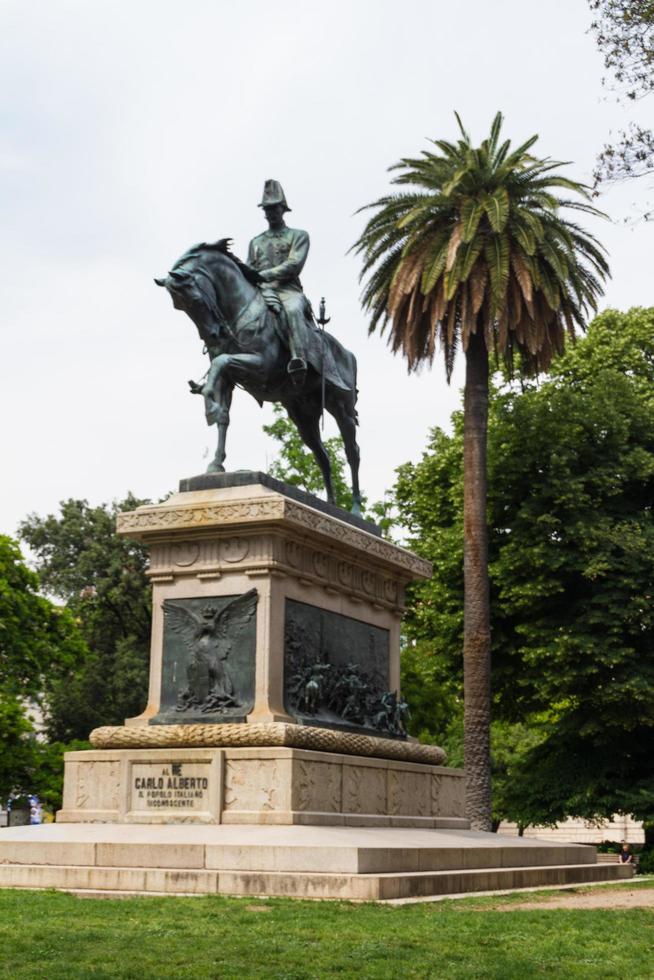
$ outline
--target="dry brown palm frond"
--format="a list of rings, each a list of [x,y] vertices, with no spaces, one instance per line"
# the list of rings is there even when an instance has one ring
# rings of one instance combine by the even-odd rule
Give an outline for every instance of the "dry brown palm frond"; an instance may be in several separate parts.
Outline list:
[[[537,373],[545,373],[550,367],[553,355],[553,350],[551,345],[549,336],[546,335],[544,342],[534,357]]]
[[[420,331],[423,348],[423,358],[427,359],[428,363],[432,364],[435,351],[435,345],[432,338],[431,323],[429,316],[423,313],[420,318]]]
[[[531,304],[533,295],[533,284],[531,275],[523,259],[518,250],[515,247],[511,252],[511,264],[525,300],[527,304]]]
[[[407,313],[407,317],[411,324],[414,320],[418,321],[418,312],[421,300],[422,297],[417,283],[416,283],[410,293],[410,299]]]
[[[441,278],[434,290],[435,302],[434,311],[434,315],[439,322],[443,320],[447,306],[447,302],[445,294],[444,282],[442,278]]]
[[[469,280],[470,284],[472,312],[476,319],[481,309],[485,295],[485,291],[488,275],[488,271],[486,265],[482,261],[478,261],[475,266],[472,272]]]
[[[390,336],[390,345],[394,354],[403,347],[403,329],[406,318],[406,309],[408,305],[408,299],[405,294],[400,294],[395,305],[392,317]]]
[[[528,312],[525,311],[520,319],[513,326],[513,332],[515,335],[516,342],[519,348],[523,348],[525,341],[525,336],[527,328],[527,323],[531,322],[531,318]]]
[[[459,221],[452,231],[449,241],[445,267],[447,272],[451,271],[454,265],[459,247],[460,247],[463,237],[463,224]]]
[[[421,344],[420,331],[420,319],[416,316],[410,317],[408,313],[411,300],[408,296],[404,311],[404,318],[403,323],[398,326],[401,331],[402,343],[402,348],[408,363],[408,368],[410,372],[415,368],[422,358],[423,354],[423,344]]]
[[[439,323],[438,318],[435,314],[435,310],[437,302],[436,294],[433,292],[428,296],[429,303],[428,310],[426,311],[429,318],[429,349],[433,358],[436,347],[436,342],[438,334],[438,327]]]
[[[484,337],[486,348],[489,354],[492,352],[497,352],[496,321],[496,316],[494,312],[493,315],[489,316],[484,319]]]
[[[411,292],[414,287],[420,272],[420,257],[419,253],[415,253],[408,256],[401,262],[393,279],[389,294],[388,311],[390,316],[394,319],[396,309],[398,309],[402,297]]]
[[[449,303],[447,313],[447,339],[448,347],[451,348],[454,342],[457,322],[457,296],[455,295]]]
[[[538,349],[537,339],[538,333],[538,320],[532,320],[530,317],[525,324],[525,331],[524,342],[528,350],[532,355],[536,353]]]
[[[471,288],[469,283],[466,283],[466,289],[468,298],[466,319],[462,326],[462,332],[465,336],[467,344],[471,335],[476,332],[477,324],[477,317],[474,312],[473,308],[472,293]]]
[[[497,323],[497,337],[496,335],[497,348],[500,355],[503,355],[506,349],[508,337],[509,326],[510,306],[508,301],[498,314]]]
[[[470,304],[468,287],[466,282],[462,282],[459,289],[460,305],[460,327],[462,334],[469,333]]]
[[[509,318],[511,322],[515,322],[519,320],[522,314],[523,302],[522,292],[517,279],[515,272],[512,272],[509,283],[508,294],[510,302],[510,307]]]

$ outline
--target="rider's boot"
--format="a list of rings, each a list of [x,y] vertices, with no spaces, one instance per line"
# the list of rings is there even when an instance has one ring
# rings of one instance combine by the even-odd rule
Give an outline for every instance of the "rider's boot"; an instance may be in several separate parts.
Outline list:
[[[306,326],[302,316],[290,315],[285,311],[288,333],[288,339],[290,358],[287,367],[287,372],[294,386],[299,387],[303,385],[307,374],[307,362],[305,344],[305,338]]]

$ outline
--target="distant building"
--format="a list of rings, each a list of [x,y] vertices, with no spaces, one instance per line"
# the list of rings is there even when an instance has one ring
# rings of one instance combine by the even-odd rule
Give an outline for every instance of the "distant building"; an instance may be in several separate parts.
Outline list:
[[[42,709],[37,703],[31,700],[27,700],[22,703],[24,703],[26,715],[33,727],[34,731],[33,736],[37,741],[42,742],[47,741],[45,730],[45,726]]]
[[[625,840],[632,844],[644,843],[645,837],[642,823],[634,820],[630,817],[616,815],[609,821],[593,824],[582,820],[570,818],[554,827],[530,827],[524,830],[524,836],[530,838],[536,837],[548,840],[575,843],[598,844],[605,840],[618,841]],[[514,836],[518,836],[518,827],[515,823],[501,822],[498,833]]]

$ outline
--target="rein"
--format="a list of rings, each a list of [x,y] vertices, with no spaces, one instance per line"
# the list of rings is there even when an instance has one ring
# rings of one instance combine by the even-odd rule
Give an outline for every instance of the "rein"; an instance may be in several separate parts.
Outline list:
[[[252,297],[246,302],[237,315],[232,328],[220,305],[214,279],[205,268],[198,266],[193,271],[203,277],[210,283],[213,293],[213,303],[207,304],[214,307],[215,314],[219,322],[219,328],[227,333],[236,346],[246,353],[253,353],[252,349],[243,344],[237,336],[237,332],[247,326],[256,319],[256,315],[246,319],[250,309],[259,298],[259,294],[255,286],[255,291]],[[208,300],[205,290],[201,289],[204,296]]]

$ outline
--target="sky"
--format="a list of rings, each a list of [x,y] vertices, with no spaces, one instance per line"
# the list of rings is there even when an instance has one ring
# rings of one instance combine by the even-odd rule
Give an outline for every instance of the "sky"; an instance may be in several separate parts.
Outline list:
[[[194,325],[154,283],[192,243],[231,236],[236,254],[246,256],[249,239],[266,228],[258,204],[265,178],[280,179],[292,210],[286,221],[309,232],[312,244],[302,282],[315,307],[325,295],[333,333],[358,356],[362,488],[373,501],[392,486],[396,466],[422,456],[432,426],[446,427],[460,400],[461,364],[448,389],[441,364],[411,376],[378,335],[369,336],[360,303],[360,259],[348,252],[366,220],[355,211],[389,190],[388,166],[427,147],[429,138],[456,138],[455,109],[476,141],[484,139],[497,109],[505,113],[504,135],[518,142],[538,132],[538,154],[569,162],[568,175],[589,182],[597,151],[631,117],[650,125],[646,102],[626,111],[602,88],[603,62],[588,31],[591,17],[586,0],[473,0],[457,5],[437,0],[290,0],[235,2],[216,0],[0,0],[0,458],[3,464],[0,498],[0,533],[12,534],[27,513],[54,513],[63,498],[85,498],[94,504],[122,498],[129,489],[141,497],[160,498],[184,478],[204,471],[215,450],[216,429],[206,427],[201,400],[188,392],[187,379],[200,377],[207,367]],[[584,222],[608,247],[613,275],[602,306],[654,305],[651,265],[654,226],[625,220],[647,189],[632,183],[599,199],[613,220]],[[275,456],[275,443],[261,431],[273,412],[236,390],[227,447],[227,469],[265,470]]]

